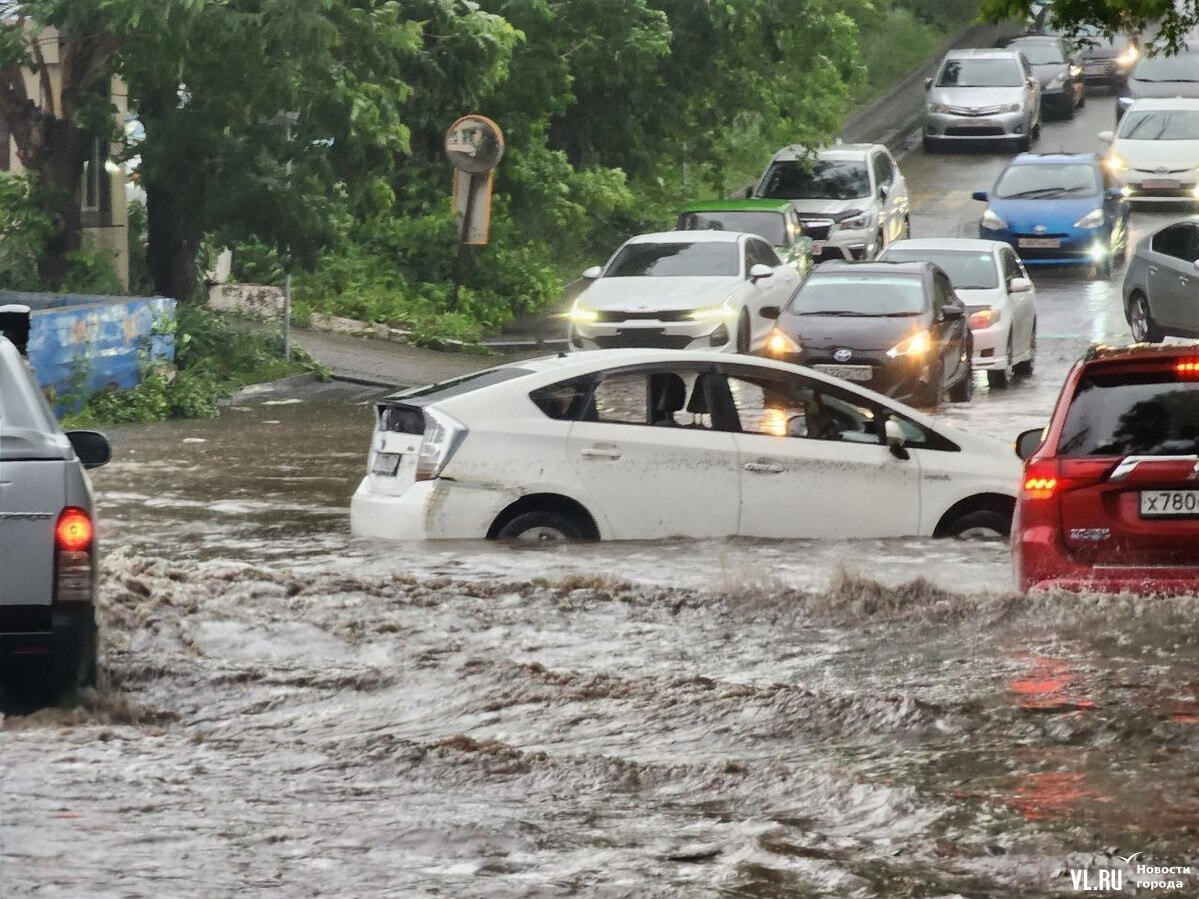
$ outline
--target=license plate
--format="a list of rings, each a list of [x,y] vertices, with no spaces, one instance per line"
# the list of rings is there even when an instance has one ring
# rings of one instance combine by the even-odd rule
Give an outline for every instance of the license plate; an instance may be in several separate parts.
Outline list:
[[[834,377],[854,381],[869,381],[873,375],[873,370],[871,366],[833,365],[815,365],[816,370]]]
[[[1107,63],[1090,63],[1085,65],[1085,72],[1091,74],[1106,73],[1112,67]]]
[[[1199,517],[1199,490],[1157,490],[1153,491],[1140,491],[1140,514],[1142,518],[1165,517]]]
[[[375,454],[371,468],[371,473],[375,475],[388,476],[395,476],[398,470],[402,455],[398,453],[392,453],[380,452]]]
[[[1061,248],[1061,238],[1018,238],[1018,244],[1020,248],[1038,249],[1055,248]]]
[[[1148,179],[1142,182],[1142,189],[1153,190],[1176,190],[1181,189],[1181,182],[1177,180],[1165,179]]]

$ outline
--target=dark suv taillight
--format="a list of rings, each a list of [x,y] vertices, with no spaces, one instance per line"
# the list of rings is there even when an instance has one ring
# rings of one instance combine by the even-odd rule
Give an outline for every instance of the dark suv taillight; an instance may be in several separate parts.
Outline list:
[[[82,602],[91,602],[93,598],[95,573],[94,564],[94,527],[91,517],[86,510],[75,507],[68,507],[63,509],[58,518],[55,529],[55,568],[54,601],[63,603]]]

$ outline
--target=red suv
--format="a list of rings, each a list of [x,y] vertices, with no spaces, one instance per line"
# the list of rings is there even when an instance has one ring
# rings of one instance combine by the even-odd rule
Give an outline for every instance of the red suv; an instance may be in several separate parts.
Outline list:
[[[1026,461],[1011,534],[1013,563],[1017,585],[1022,591],[1036,587],[1163,592],[1199,592],[1199,347],[1193,346],[1093,348],[1069,372],[1048,427],[1024,432],[1017,438],[1016,453]]]

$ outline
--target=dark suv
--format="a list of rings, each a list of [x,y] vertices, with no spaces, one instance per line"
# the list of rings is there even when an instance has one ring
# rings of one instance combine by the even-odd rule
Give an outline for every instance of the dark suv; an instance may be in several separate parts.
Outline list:
[[[97,642],[95,611],[97,553],[91,488],[84,469],[104,464],[111,455],[106,437],[94,431],[74,431],[63,434],[23,355],[29,330],[29,311],[26,307],[0,307],[0,659],[6,672],[21,662],[48,661],[50,676],[44,692],[50,695],[95,683]]]

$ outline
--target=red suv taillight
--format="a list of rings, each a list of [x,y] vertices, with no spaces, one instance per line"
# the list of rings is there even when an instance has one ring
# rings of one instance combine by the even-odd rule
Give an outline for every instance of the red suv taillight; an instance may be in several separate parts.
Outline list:
[[[86,510],[75,507],[69,507],[62,510],[55,526],[55,571],[54,602],[91,602],[93,598],[94,578],[93,554],[94,550],[94,524]]]
[[[1021,497],[1031,500],[1044,500],[1053,498],[1065,492],[1099,484],[1107,480],[1116,463],[1108,459],[1096,460],[1081,458],[1031,460],[1026,464]]]

